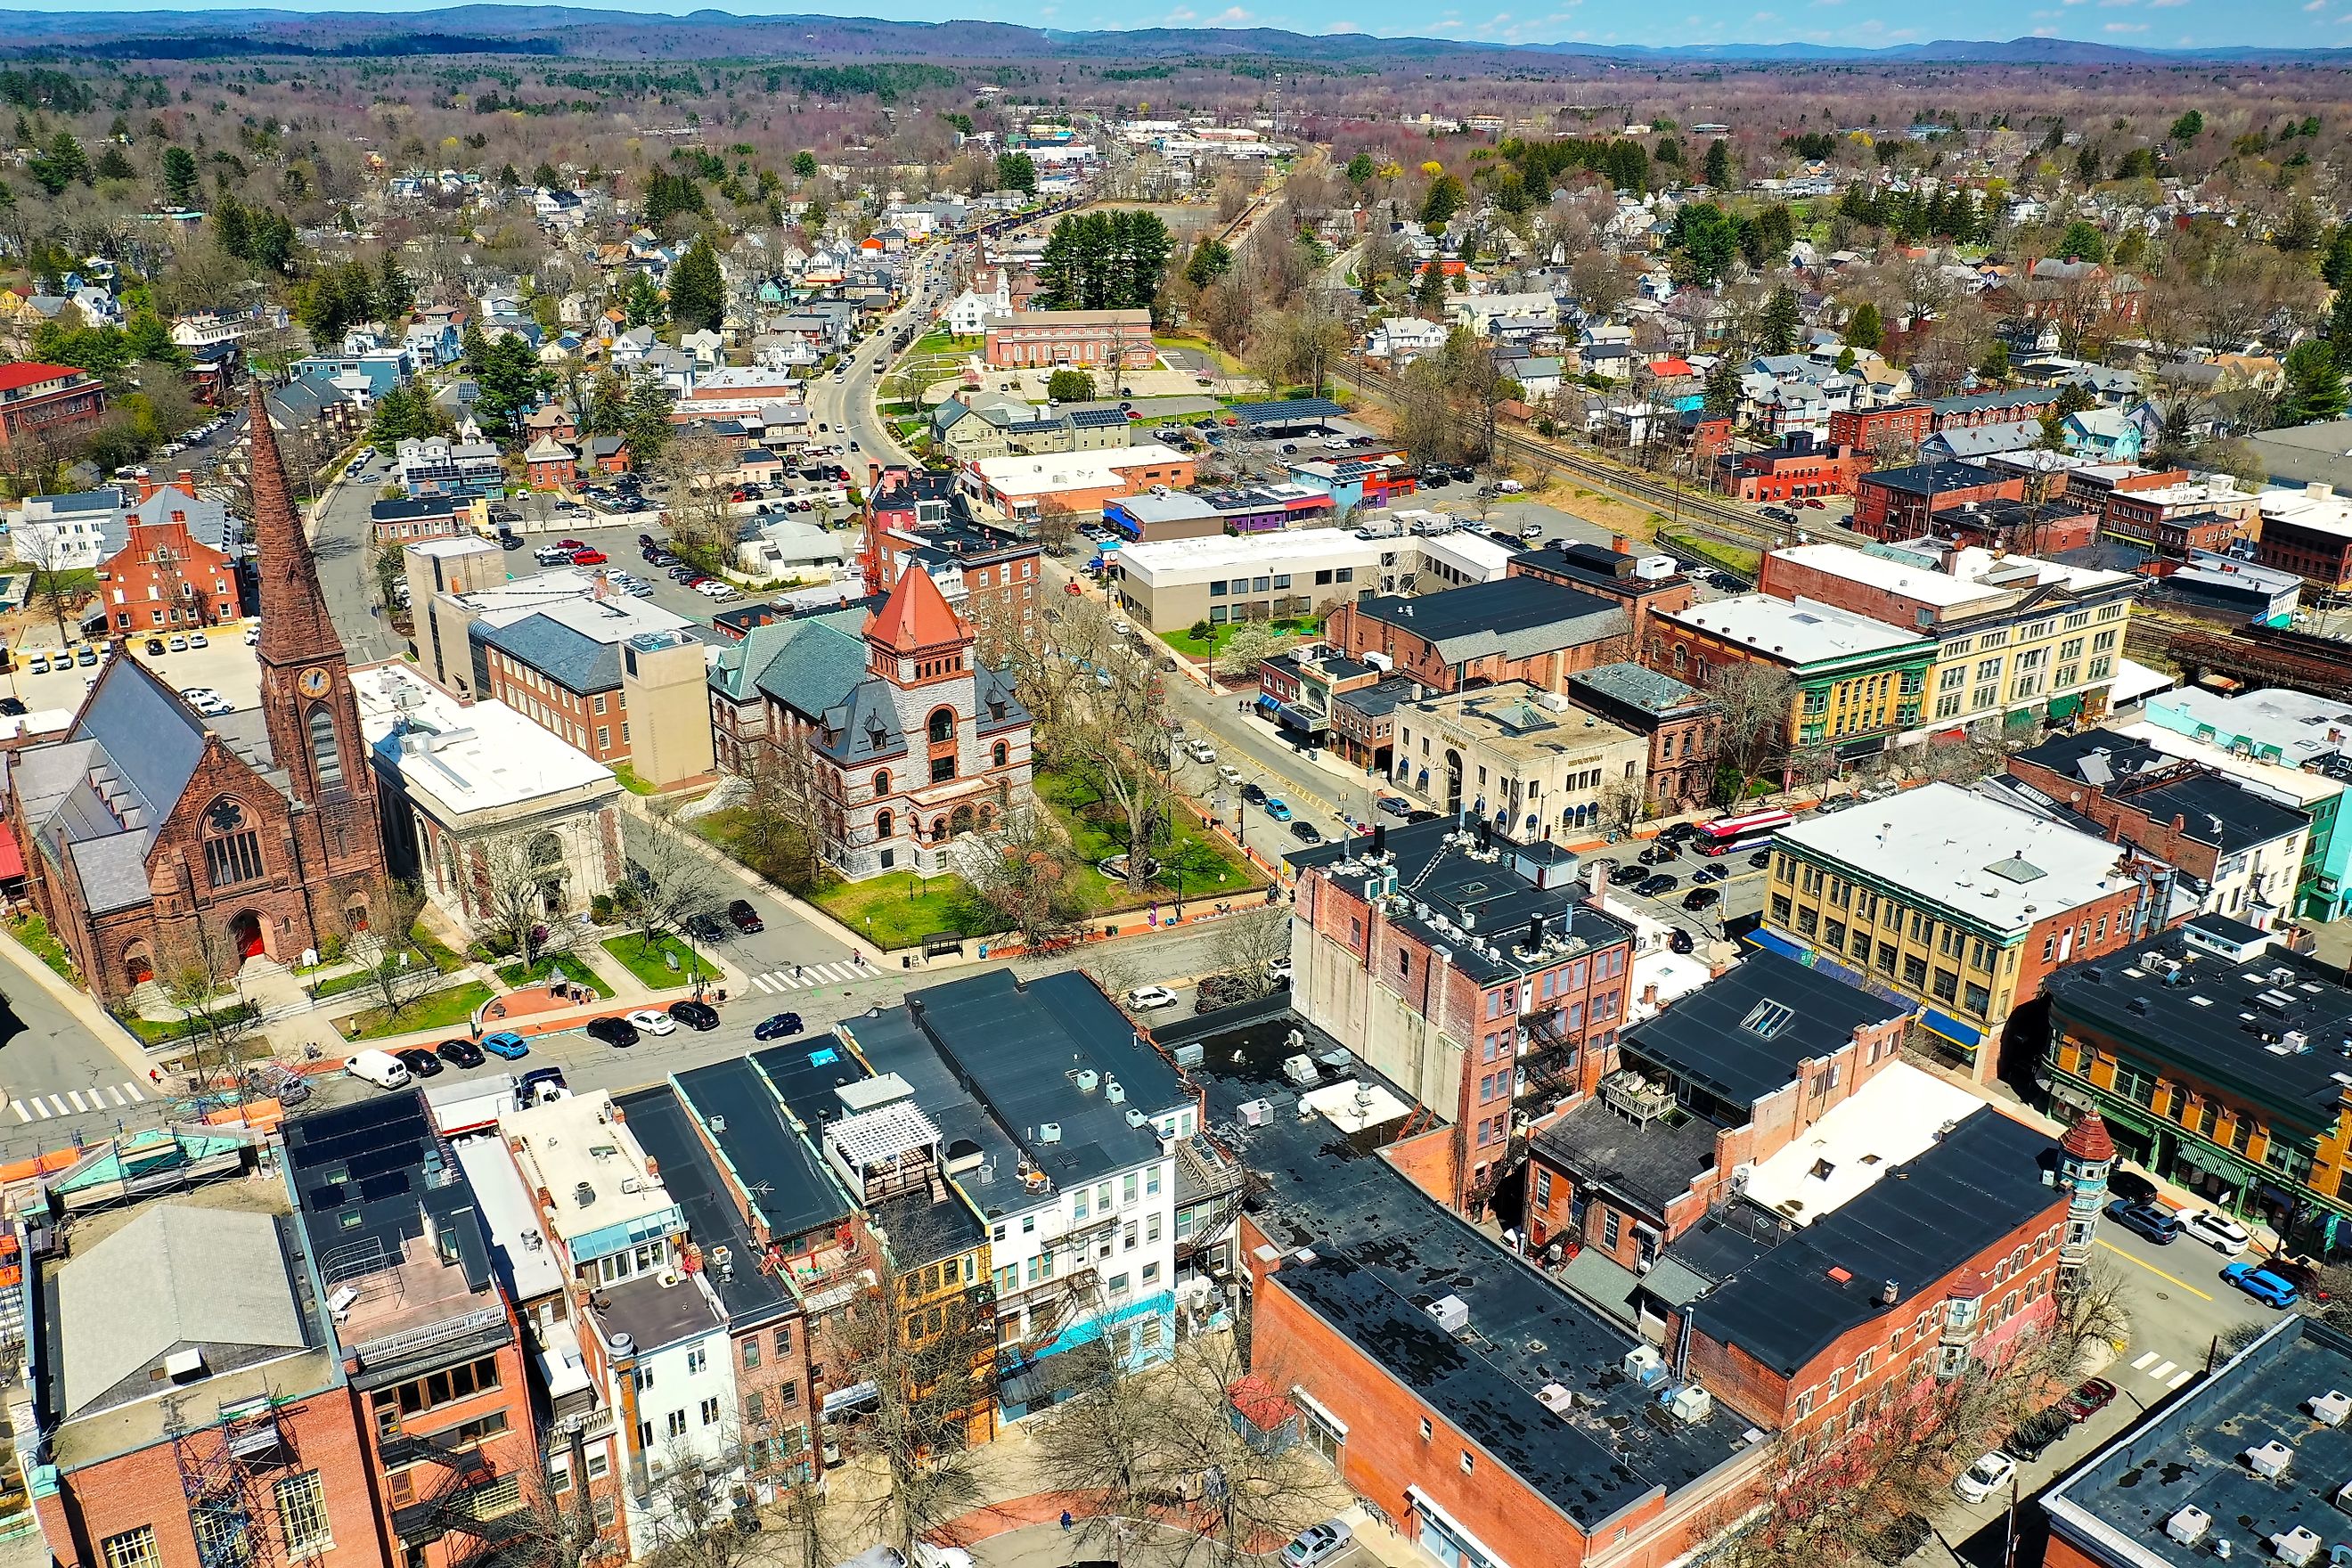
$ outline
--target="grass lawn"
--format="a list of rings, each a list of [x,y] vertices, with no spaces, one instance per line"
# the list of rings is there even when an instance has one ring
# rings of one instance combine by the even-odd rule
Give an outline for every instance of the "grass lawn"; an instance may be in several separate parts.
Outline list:
[[[205,1039],[208,1033],[205,1024],[200,1019],[152,1020],[133,1016],[122,1018],[123,1025],[145,1044],[152,1046],[169,1044],[189,1039]],[[247,1003],[241,1011],[250,1013],[254,1008]],[[261,1054],[268,1054],[266,1044]]]
[[[615,993],[594,972],[586,962],[575,956],[544,955],[527,967],[520,963],[510,963],[498,968],[496,972],[508,985],[518,988],[560,978],[587,986],[595,992],[600,999],[610,999]]]
[[[406,1007],[396,1019],[388,1017],[381,1007],[367,1009],[344,1021],[352,1026],[347,1032],[348,1039],[365,1040],[435,1028],[453,1027],[467,1023],[475,1008],[490,999],[492,993],[478,981],[469,981],[461,986],[433,993]]]
[[[968,938],[987,935],[1003,923],[973,899],[964,880],[950,873],[925,879],[910,872],[894,872],[858,882],[839,881],[812,896],[814,901],[854,932],[865,936],[883,949],[908,946],[940,931],[954,931]]]
[[[1263,887],[1265,879],[1234,847],[1200,824],[1189,812],[1178,812],[1170,840],[1160,846],[1160,874],[1140,897],[1097,869],[1099,861],[1126,850],[1123,818],[1115,807],[1108,807],[1087,781],[1063,773],[1039,773],[1034,782],[1039,798],[1067,833],[1077,857],[1087,863],[1076,882],[1094,913],[1137,907],[1146,903],[1170,901],[1175,894],[1180,868],[1182,890],[1188,900],[1212,899]]]
[[[651,796],[655,792],[654,786],[640,777],[625,761],[612,764],[617,782],[633,794],[642,796]]]
[[[640,933],[631,932],[608,940],[603,944],[605,950],[627,967],[643,983],[655,989],[668,989],[690,984],[698,963],[705,979],[719,973],[709,959],[696,954],[688,944],[674,935],[666,934],[652,943],[645,942]],[[679,967],[673,971],[666,961],[674,955]]]
[[[1279,636],[1312,637],[1320,633],[1320,622],[1313,617],[1291,617],[1259,623],[1251,622],[1231,623],[1211,626],[1211,637],[1205,640],[1195,638],[1191,628],[1160,634],[1161,639],[1177,651],[1193,657],[1214,657],[1220,654],[1244,625],[1261,625]]]
[[[16,940],[60,976],[70,982],[77,982],[71,958],[48,926],[45,918],[37,913],[31,913],[13,924],[12,931]]]
[[[1661,528],[1658,537],[1695,554],[1751,579],[1760,571],[1762,552],[1731,544],[1706,536]]]

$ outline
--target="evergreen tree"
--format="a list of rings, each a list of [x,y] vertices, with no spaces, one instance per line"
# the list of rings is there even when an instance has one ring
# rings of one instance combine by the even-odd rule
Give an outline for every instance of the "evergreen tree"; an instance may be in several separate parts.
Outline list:
[[[184,148],[173,146],[165,149],[161,157],[161,169],[165,199],[172,207],[184,209],[189,207],[198,199],[199,175],[194,155]]]
[[[1740,401],[1740,367],[1733,355],[1725,353],[1709,371],[1704,384],[1703,405],[1707,415],[1716,417],[1729,417],[1735,416]]]
[[[2284,361],[2283,382],[2274,416],[2277,424],[2284,427],[2333,420],[2343,414],[2347,400],[2344,374],[2328,342],[2315,339],[2295,344]]]
[[[1759,342],[1764,353],[1787,354],[1795,348],[1802,320],[1794,290],[1785,284],[1775,290],[1768,301],[1759,323]]]
[[[534,167],[531,177],[534,186],[543,189],[554,189],[562,187],[562,178],[560,173],[551,163],[543,160]]]
[[[794,175],[803,180],[814,178],[818,172],[818,163],[813,153],[804,150],[795,154],[792,165]]]
[[[1349,162],[1345,167],[1345,176],[1360,189],[1368,184],[1376,173],[1376,163],[1369,153],[1360,151]]]
[[[660,460],[673,432],[670,416],[675,403],[658,377],[640,377],[628,390],[622,429],[628,441],[633,467],[642,471]]]
[[[581,413],[581,426],[585,434],[605,436],[623,434],[627,420],[629,389],[617,374],[608,369],[595,377]]]
[[[2338,226],[2331,237],[2321,264],[2321,276],[2331,287],[2341,289],[2352,285],[2352,224]]]
[[[2067,226],[2053,253],[2062,258],[2095,263],[2104,261],[2106,250],[2105,238],[2100,230],[2085,220],[2075,219]]]
[[[76,139],[68,132],[61,130],[57,132],[47,147],[36,153],[27,163],[27,172],[53,197],[59,195],[72,184],[89,184],[92,173],[89,160]]]
[[[1718,138],[1710,142],[1704,164],[1704,178],[1706,184],[1719,192],[1728,190],[1734,182],[1729,146],[1727,140]]]
[[[1466,193],[1460,179],[1450,174],[1440,174],[1432,183],[1422,207],[1420,220],[1425,226],[1444,225],[1460,211],[1466,200]]]
[[[2352,374],[2352,289],[2338,290],[2332,302],[2325,336],[2339,369]]]
[[[668,307],[671,319],[683,331],[707,328],[715,330],[724,319],[726,287],[714,248],[707,237],[698,237],[669,275]]]
[[[1682,270],[1686,280],[1702,287],[1712,286],[1727,275],[1739,248],[1739,230],[1734,220],[1717,204],[1704,201],[1679,209],[1668,237],[1668,247],[1680,251],[1685,260]]]
[[[1848,343],[1860,350],[1875,351],[1883,345],[1884,331],[1881,314],[1874,303],[1865,300],[1856,307],[1848,323],[1843,335]]]
[[[628,326],[635,327],[659,323],[663,318],[664,304],[660,292],[647,274],[641,270],[634,270],[628,275],[620,303]]]
[[[1417,314],[1433,321],[1444,318],[1445,303],[1445,287],[1441,259],[1433,257],[1423,265],[1413,297],[1413,305]]]
[[[520,434],[521,418],[540,402],[552,380],[539,362],[534,349],[521,336],[509,333],[488,344],[477,380],[480,394],[475,410],[486,432],[501,438]]]
[[[469,318],[461,331],[461,352],[463,367],[469,375],[478,376],[484,374],[488,363],[490,345],[478,321]]]
[[[1203,236],[1196,244],[1184,270],[1185,279],[1195,288],[1205,288],[1230,270],[1234,258],[1229,247],[1211,236]]]
[[[395,322],[406,317],[415,307],[415,291],[413,284],[399,263],[396,251],[387,250],[381,259],[376,288],[376,304],[380,317],[388,323]]]
[[[110,142],[103,150],[93,166],[93,174],[97,178],[127,181],[136,177],[136,172],[120,143]]]
[[[1025,195],[1034,195],[1036,185],[1036,173],[1034,159],[1025,152],[999,153],[996,163],[996,183],[1000,188],[1020,191]]]

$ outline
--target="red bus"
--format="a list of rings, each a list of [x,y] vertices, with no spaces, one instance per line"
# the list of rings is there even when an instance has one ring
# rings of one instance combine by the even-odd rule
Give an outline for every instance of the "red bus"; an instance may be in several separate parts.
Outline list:
[[[1692,843],[1700,855],[1715,857],[1753,848],[1769,842],[1777,832],[1793,824],[1794,818],[1789,811],[1771,809],[1729,816],[1696,826]]]

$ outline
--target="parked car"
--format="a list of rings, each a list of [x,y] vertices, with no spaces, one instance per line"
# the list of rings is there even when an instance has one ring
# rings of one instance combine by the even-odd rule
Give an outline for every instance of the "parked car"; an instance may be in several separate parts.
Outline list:
[[[2225,1257],[2235,1258],[2251,1245],[2251,1236],[2241,1225],[2216,1211],[2206,1209],[2188,1215],[2181,1222],[2184,1232],[2192,1237],[2214,1247]]]
[[[1403,797],[1392,795],[1380,795],[1375,802],[1376,809],[1385,814],[1402,817],[1408,816],[1412,809],[1410,802]]]
[[[267,1062],[247,1069],[244,1079],[249,1089],[255,1094],[278,1100],[281,1107],[291,1108],[306,1103],[312,1094],[311,1085],[303,1076],[280,1063]]]
[[[484,1051],[472,1041],[458,1037],[442,1041],[436,1048],[436,1054],[451,1066],[463,1069],[479,1067],[486,1059]]]
[[[1748,857],[1748,863],[1750,868],[1756,869],[1769,869],[1771,862],[1772,851],[1768,848],[1757,850]]]
[[[753,906],[746,900],[737,898],[729,904],[726,913],[739,932],[755,933],[764,931],[764,921]]]
[[[2053,1407],[2066,1414],[2071,1420],[2079,1423],[2102,1410],[2117,1397],[2118,1390],[2111,1381],[2094,1377],[2076,1386]]]
[[[2331,1292],[2325,1288],[2324,1278],[2318,1267],[2305,1260],[2281,1256],[2270,1258],[2263,1265],[2266,1270],[2295,1286],[2301,1295],[2317,1302],[2326,1302],[2332,1299]]]
[[[2018,1459],[2030,1462],[2037,1459],[2053,1445],[2071,1433],[2076,1422],[2069,1415],[2054,1406],[2033,1413],[2021,1421],[2003,1442],[2002,1450]]]
[[[400,1058],[388,1052],[377,1049],[363,1049],[347,1059],[344,1068],[347,1074],[379,1089],[391,1089],[404,1088],[410,1083],[412,1076],[408,1068]]]
[[[444,1065],[432,1051],[420,1047],[410,1047],[394,1053],[415,1079],[427,1079],[438,1076],[444,1070]]]
[[[1195,761],[1203,764],[1214,764],[1217,761],[1217,752],[1212,745],[1204,740],[1194,738],[1186,743],[1185,750]]]
[[[637,1029],[624,1017],[605,1016],[588,1020],[583,1030],[593,1039],[615,1047],[634,1047],[639,1037]]]
[[[479,1043],[482,1050],[505,1059],[518,1059],[529,1055],[529,1047],[520,1036],[510,1032],[502,1031],[485,1037]]]
[[[2016,1471],[2016,1461],[2008,1454],[1996,1450],[1981,1457],[1953,1480],[1952,1490],[1962,1501],[1973,1504],[1983,1501],[2009,1485]]]
[[[1305,1529],[1282,1549],[1281,1557],[1285,1568],[1319,1568],[1347,1550],[1352,1543],[1352,1531],[1345,1521],[1335,1518]]]
[[[1150,1011],[1174,1005],[1179,1001],[1174,993],[1166,987],[1155,984],[1135,987],[1129,992],[1126,998],[1129,1008],[1134,1011]]]
[[[27,706],[22,699],[13,696],[0,697],[0,716],[17,717],[26,715],[28,710]]]
[[[145,639],[144,648],[150,656],[159,656],[165,653],[166,646],[163,638],[151,637]]]
[[[772,1016],[757,1025],[753,1030],[755,1039],[763,1041],[782,1038],[801,1033],[803,1027],[802,1016],[793,1011]]]
[[[1291,825],[1290,832],[1294,837],[1304,844],[1319,846],[1324,840],[1324,835],[1314,824],[1298,820]]]
[[[561,1068],[547,1067],[526,1070],[518,1080],[516,1095],[518,1104],[525,1107],[547,1103],[569,1096],[571,1092]]]
[[[1654,842],[1643,847],[1637,854],[1637,859],[1644,866],[1655,866],[1676,859],[1679,856],[1679,845],[1672,842]]]
[[[689,999],[673,1004],[667,1010],[669,1017],[697,1032],[707,1032],[718,1028],[720,1019],[717,1010],[707,1003]]]
[[[1293,815],[1291,809],[1285,801],[1278,797],[1268,796],[1265,802],[1264,808],[1267,816],[1276,821],[1289,821]]]
[[[1241,794],[1244,803],[1263,805],[1267,801],[1268,797],[1263,786],[1254,782],[1243,784]]]
[[[2300,1299],[2300,1292],[2293,1282],[2263,1267],[2250,1262],[2237,1262],[2227,1265],[2220,1273],[2223,1281],[2277,1310],[2293,1308]]]
[[[2134,1202],[2119,1199],[2110,1204],[2106,1211],[2108,1216],[2126,1228],[2158,1245],[2169,1245],[2179,1237],[2185,1228],[2172,1210],[2152,1202]]]
[[[664,1037],[676,1031],[677,1024],[665,1014],[652,1009],[640,1009],[626,1016],[626,1021],[640,1033]]]

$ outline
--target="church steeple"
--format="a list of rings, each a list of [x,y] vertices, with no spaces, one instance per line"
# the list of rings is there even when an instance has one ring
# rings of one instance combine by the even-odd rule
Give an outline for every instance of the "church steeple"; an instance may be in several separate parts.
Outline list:
[[[337,868],[358,859],[382,863],[371,768],[350,682],[346,655],[326,605],[312,552],[293,501],[259,382],[255,382],[249,404],[251,527],[258,580],[260,701],[275,762],[286,773],[288,794],[314,812],[327,863]]]

